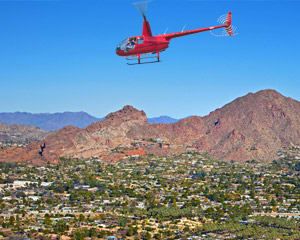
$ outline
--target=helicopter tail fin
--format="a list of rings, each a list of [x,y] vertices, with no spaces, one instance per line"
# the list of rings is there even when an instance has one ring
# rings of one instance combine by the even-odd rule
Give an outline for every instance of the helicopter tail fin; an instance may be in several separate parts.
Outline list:
[[[226,21],[225,24],[227,27],[231,26],[231,20],[232,16],[231,18],[232,14],[230,11],[227,15]]]

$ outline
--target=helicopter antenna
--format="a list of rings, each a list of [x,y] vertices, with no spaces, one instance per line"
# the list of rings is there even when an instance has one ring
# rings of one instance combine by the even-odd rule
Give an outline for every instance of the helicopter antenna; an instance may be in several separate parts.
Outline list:
[[[164,35],[167,33],[168,29],[168,27],[167,27],[163,34]]]
[[[146,13],[148,8],[148,4],[152,1],[150,0],[145,0],[147,1],[142,1],[133,3],[138,10],[142,15],[145,21],[146,21]]]
[[[182,29],[181,32],[183,32],[186,27],[186,24],[185,24]]]

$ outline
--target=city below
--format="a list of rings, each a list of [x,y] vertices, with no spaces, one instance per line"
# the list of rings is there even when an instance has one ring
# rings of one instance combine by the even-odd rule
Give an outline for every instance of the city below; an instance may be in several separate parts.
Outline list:
[[[166,157],[159,157],[154,155],[140,156],[133,156],[115,163],[108,163],[98,159],[76,160],[60,159],[60,165],[37,166],[11,163],[1,163],[0,174],[0,225],[0,239],[300,239],[300,212],[299,195],[300,147],[296,146],[277,152],[279,158],[270,163],[259,163],[254,160],[241,163],[232,161],[228,162],[214,160],[204,154],[190,152]]]

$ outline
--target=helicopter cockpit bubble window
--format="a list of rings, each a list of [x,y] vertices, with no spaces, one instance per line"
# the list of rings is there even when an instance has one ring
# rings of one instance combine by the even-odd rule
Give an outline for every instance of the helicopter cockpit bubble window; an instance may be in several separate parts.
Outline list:
[[[124,40],[117,46],[117,50],[124,50],[129,42],[129,38],[128,38]]]
[[[136,40],[136,38],[130,38],[126,40],[128,41],[127,42],[124,47],[124,49],[125,47],[124,52],[127,52],[135,48]]]

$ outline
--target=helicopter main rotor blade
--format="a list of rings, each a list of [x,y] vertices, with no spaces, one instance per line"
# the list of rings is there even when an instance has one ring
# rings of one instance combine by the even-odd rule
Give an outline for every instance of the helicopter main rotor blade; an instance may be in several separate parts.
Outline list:
[[[145,21],[146,19],[146,14],[149,2],[151,2],[151,0],[145,0],[147,1],[142,1],[133,3],[138,10],[142,15]]]

